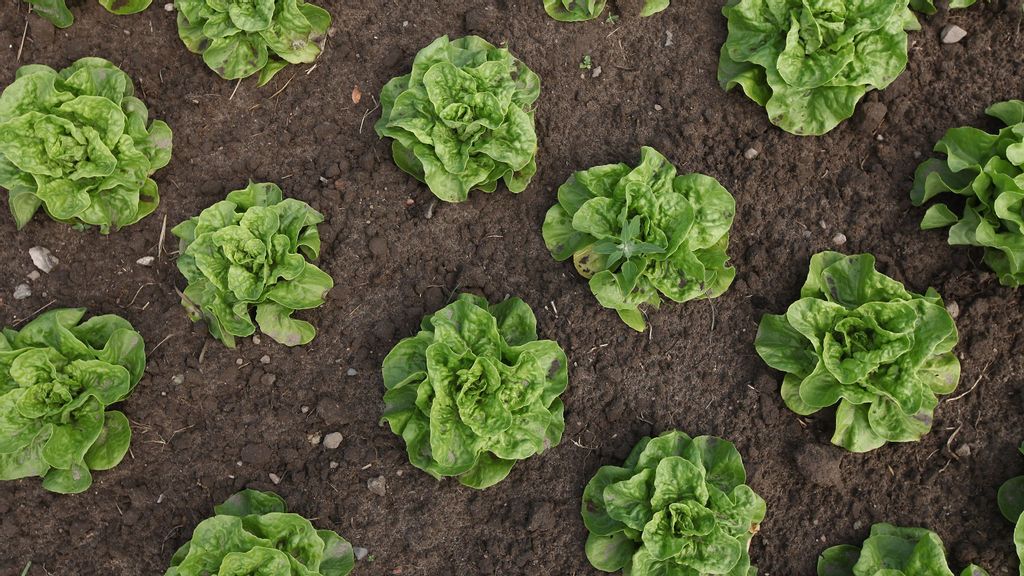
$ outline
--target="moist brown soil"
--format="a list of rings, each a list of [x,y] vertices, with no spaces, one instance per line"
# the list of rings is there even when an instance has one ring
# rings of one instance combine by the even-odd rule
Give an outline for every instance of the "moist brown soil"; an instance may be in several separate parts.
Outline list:
[[[833,544],[861,542],[874,522],[924,526],[939,532],[957,569],[974,560],[997,575],[1017,573],[1010,526],[998,513],[995,494],[1002,481],[1021,472],[1024,293],[1001,287],[973,250],[947,246],[943,232],[921,232],[908,193],[915,166],[949,126],[988,125],[982,110],[991,103],[1024,95],[1020,4],[998,0],[930,18],[913,37],[909,68],[887,91],[868,95],[856,116],[823,138],[797,138],[770,126],[764,111],[738,93],[724,94],[714,78],[726,27],[717,1],[676,0],[664,14],[640,20],[635,2],[613,7],[621,21],[563,25],[546,17],[539,0],[326,1],[336,28],[317,66],[289,67],[265,88],[221,80],[184,48],[162,0],[140,16],[112,17],[91,0],[73,3],[76,25],[61,32],[33,15],[15,0],[0,3],[0,78],[5,86],[23,62],[63,67],[83,56],[105,56],[131,74],[152,112],[175,130],[174,161],[157,175],[163,202],[155,216],[111,236],[78,232],[39,216],[21,233],[5,213],[0,223],[0,325],[22,321],[47,304],[124,315],[143,333],[150,351],[146,377],[123,407],[135,430],[130,456],[79,496],[58,496],[42,490],[38,478],[0,484],[0,575],[18,574],[31,561],[30,575],[162,574],[172,553],[218,502],[243,487],[277,490],[295,509],[370,551],[356,574],[595,574],[582,553],[586,532],[578,514],[582,488],[600,465],[620,463],[637,439],[672,428],[730,438],[743,453],[752,487],[768,501],[768,515],[751,551],[762,575],[812,575],[818,553]],[[856,456],[828,444],[834,416],[827,411],[803,420],[786,409],[779,395],[779,377],[758,359],[752,344],[760,315],[782,310],[796,297],[811,253],[836,247],[837,233],[848,238],[842,251],[876,253],[880,268],[918,292],[934,285],[959,311],[962,398],[940,403],[933,432],[920,441]],[[432,479],[408,463],[402,441],[378,423],[382,407],[381,360],[394,344],[461,289],[490,297],[520,296],[536,309],[541,336],[559,341],[572,360],[563,443],[516,466],[507,480],[483,492]],[[569,264],[551,260],[539,227],[560,183],[575,169],[638,158],[640,145],[654,145],[684,170],[713,174],[735,195],[739,207],[729,252],[739,273],[732,289],[716,301],[670,304],[651,315],[651,334],[636,334],[598,304]],[[505,43],[544,79],[536,120],[541,144],[538,175],[525,194],[475,194],[464,205],[445,205],[391,163],[388,144],[373,134],[376,95],[387,80],[406,71],[416,51],[438,36],[469,33]],[[187,320],[174,291],[185,286],[174,264],[172,239],[158,252],[160,233],[251,180],[272,181],[325,213],[323,266],[337,282],[326,306],[308,315],[321,332],[310,346],[290,350],[265,338],[228,351]],[[56,270],[31,283],[32,297],[15,302],[12,291],[34,269],[27,251],[45,245],[61,260]],[[970,33],[959,45],[942,45],[939,31],[954,22]],[[337,451],[310,444],[310,435],[344,434]],[[585,54],[602,70],[597,78],[577,66]],[[368,479],[385,477],[385,496],[368,491]],[[151,268],[135,263],[145,255],[159,256]]]

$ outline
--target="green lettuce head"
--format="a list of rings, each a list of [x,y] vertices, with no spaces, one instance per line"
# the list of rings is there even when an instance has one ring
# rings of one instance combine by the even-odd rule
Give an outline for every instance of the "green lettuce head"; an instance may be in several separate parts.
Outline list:
[[[984,261],[998,276],[1003,285],[1017,287],[1024,284],[1024,102],[1015,100],[992,105],[986,112],[1007,126],[994,134],[971,127],[953,128],[935,145],[935,151],[946,155],[945,159],[933,158],[922,163],[917,170],[911,198],[914,205],[919,206],[939,195],[951,193],[964,198],[962,215],[957,215],[944,203],[933,204],[926,212],[921,225],[922,229],[950,227],[948,241],[952,245],[980,246],[984,248]]]
[[[259,86],[264,85],[288,64],[312,63],[322,52],[322,43],[331,24],[331,16],[326,10],[302,0],[174,0],[178,14],[178,35],[189,50],[202,56],[206,65],[224,79],[242,79],[259,72]]]
[[[32,7],[32,11],[59,28],[67,28],[73,24],[74,18],[67,6],[67,0],[27,0]],[[142,11],[149,7],[153,0],[99,0],[100,4],[109,12],[120,15],[134,14]]]
[[[867,452],[888,443],[917,441],[930,431],[938,396],[954,392],[960,377],[960,363],[952,351],[959,339],[954,320],[944,307],[941,297],[931,288],[924,296],[908,292],[902,284],[874,270],[875,258],[869,254],[848,256],[831,251],[813,255],[808,276],[798,300],[782,315],[764,315],[755,340],[756,351],[769,366],[786,373],[780,391],[787,406],[799,415],[809,415],[838,403],[833,443],[854,452]]]
[[[692,438],[680,431],[668,431],[653,439],[645,437],[635,446],[622,467],[602,466],[584,489],[581,512],[589,534],[586,544],[587,557],[596,569],[607,572],[620,571],[629,576],[699,576],[714,575],[747,576],[757,573],[750,563],[749,545],[766,513],[766,503],[747,485],[741,455],[730,442],[711,436]]]
[[[304,202],[294,199],[284,199],[282,191],[275,183],[250,183],[246,188],[229,193],[226,199],[204,210],[200,215],[178,225],[171,232],[180,239],[180,254],[177,265],[189,283],[183,294],[182,302],[193,321],[205,320],[212,335],[233,349],[236,337],[252,336],[259,324],[260,331],[282,344],[293,346],[307,344],[316,336],[316,330],[310,323],[292,318],[294,311],[318,308],[333,285],[333,278],[308,261],[319,258],[320,242],[317,225],[323,221],[323,216]],[[254,306],[256,325],[251,319]]]
[[[333,531],[315,529],[309,520],[297,514],[287,512],[285,502],[275,493],[244,490],[213,509],[216,515],[197,524],[191,538],[172,557],[171,566],[163,576],[345,576],[352,571],[355,561],[351,544]]]
[[[575,22],[591,20],[597,18],[605,9],[608,0],[543,0],[544,8],[548,15],[556,20],[564,22]],[[641,16],[646,17],[665,10],[670,4],[670,0],[645,0],[641,12]]]
[[[954,576],[948,565],[942,540],[935,533],[923,528],[903,528],[884,523],[872,525],[869,537],[860,548],[850,545],[841,545],[828,548],[819,557],[817,565],[817,576]],[[959,576],[989,576],[985,570],[973,564],[961,571]]]
[[[80,227],[98,226],[103,234],[133,224],[152,213],[159,203],[158,187],[150,176],[168,163],[171,157],[172,133],[165,123],[158,120],[150,122],[147,106],[133,96],[134,87],[130,77],[111,63],[99,58],[83,58],[59,72],[43,65],[27,65],[18,69],[15,81],[0,94],[0,187],[8,190],[10,208],[19,229],[25,226],[41,206],[54,219]]]
[[[438,479],[455,475],[463,485],[481,489],[494,485],[506,477],[517,460],[525,459],[558,444],[564,431],[563,404],[559,397],[568,385],[566,354],[555,341],[537,339],[535,315],[527,304],[515,297],[494,305],[477,296],[462,293],[456,301],[422,320],[420,333],[399,342],[385,358],[382,366],[386,408],[383,416],[393,432],[404,438],[411,464]]]
[[[40,475],[44,489],[64,494],[84,492],[92,483],[91,470],[109,470],[121,462],[129,447],[131,433],[128,419],[120,412],[106,408],[128,397],[143,375],[146,359],[143,339],[126,320],[114,315],[95,316],[82,323],[85,309],[60,309],[43,313],[19,330],[5,328],[0,335],[0,480],[11,480]]]
[[[718,76],[720,84],[727,90],[739,85],[748,97],[766,108],[771,122],[788,132],[799,135],[822,135],[853,115],[857,103],[869,90],[885,88],[903,72],[908,60],[908,31],[920,28],[907,0],[728,0],[723,10],[728,22],[728,36],[722,48]]]
[[[735,278],[735,269],[726,266],[729,233],[735,213],[735,201],[731,194],[713,178],[700,174],[677,175],[676,170],[666,158],[652,148],[643,147],[641,164],[634,168],[624,164],[606,165],[575,173],[558,191],[558,203],[548,211],[543,226],[543,238],[555,260],[562,261],[572,258],[579,273],[589,280],[590,289],[602,306],[616,310],[623,321],[638,332],[647,327],[640,305],[659,307],[662,295],[675,302],[717,297],[725,292]]]
[[[419,52],[414,60],[411,73],[391,80],[383,88],[381,94],[381,117],[374,126],[379,136],[393,139],[392,148],[394,160],[398,167],[426,184],[434,195],[447,202],[463,202],[473,189],[494,193],[500,179],[512,193],[522,193],[536,172],[537,138],[532,107],[540,92],[540,78],[504,48],[498,48],[474,35],[451,41],[444,35]]]
[[[998,505],[1002,514],[1007,520],[1016,525],[1013,534],[1013,539],[1020,562],[1019,575],[1024,576],[1024,476],[1018,476],[1003,483],[998,492]],[[1018,450],[1024,455],[1024,443]]]

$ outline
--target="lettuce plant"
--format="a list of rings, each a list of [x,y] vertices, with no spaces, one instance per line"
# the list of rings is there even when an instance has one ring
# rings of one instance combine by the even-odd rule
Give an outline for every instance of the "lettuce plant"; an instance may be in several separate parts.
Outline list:
[[[700,174],[677,175],[676,170],[666,158],[651,147],[641,149],[641,163],[634,168],[622,163],[595,167],[572,175],[558,190],[558,203],[548,211],[543,226],[543,238],[552,255],[558,262],[572,258],[578,272],[589,281],[590,289],[602,306],[616,310],[626,324],[639,332],[647,327],[640,305],[659,307],[662,295],[676,302],[716,297],[725,292],[735,277],[735,269],[726,266],[729,233],[735,213],[735,200],[727,190],[711,177]]]
[[[44,489],[60,493],[80,493],[92,484],[91,470],[108,470],[119,464],[129,447],[131,432],[128,420],[122,412],[106,409],[127,397],[142,378],[146,362],[143,339],[126,320],[114,315],[95,316],[83,322],[85,309],[59,309],[43,313],[20,329],[5,328],[0,335],[0,481],[40,475]]]
[[[260,331],[282,344],[293,346],[310,343],[317,331],[310,323],[292,318],[294,311],[319,307],[333,284],[333,278],[308,261],[319,258],[320,242],[317,225],[323,221],[323,216],[304,202],[294,199],[284,199],[282,191],[275,183],[250,183],[246,188],[229,193],[226,199],[204,210],[200,215],[178,225],[171,232],[180,239],[180,255],[176,265],[189,283],[183,294],[182,303],[193,321],[205,320],[211,334],[229,347],[235,347],[235,337],[246,337],[255,333],[251,310],[255,306],[255,319]]]
[[[602,466],[584,489],[581,512],[589,534],[586,544],[586,554],[592,565],[599,570],[635,576],[695,576],[716,575],[745,576],[757,574],[751,565],[748,548],[766,513],[766,503],[747,485],[741,455],[730,442],[711,436],[692,438],[680,431],[668,431],[653,439],[645,437],[635,446],[622,467]]]
[[[1007,126],[994,134],[971,127],[953,128],[935,145],[935,151],[946,155],[945,159],[933,158],[922,163],[917,170],[911,198],[914,205],[919,206],[941,194],[951,193],[964,198],[962,215],[957,215],[946,203],[935,203],[926,211],[921,226],[922,230],[950,227],[948,240],[951,245],[979,246],[984,248],[984,261],[997,275],[1003,285],[1014,287],[1024,284],[1024,102],[1015,100],[992,105],[986,112]]]
[[[540,78],[504,48],[498,48],[474,35],[451,41],[444,35],[419,52],[415,57],[410,74],[394,78],[383,87],[381,94],[382,114],[374,126],[378,136],[391,138],[394,161],[398,167],[426,184],[434,195],[447,202],[465,202],[471,189],[494,192],[500,179],[512,193],[522,192],[535,174],[537,143],[532,106],[540,94]]]
[[[948,565],[942,540],[935,533],[923,528],[903,528],[884,523],[872,525],[869,537],[860,548],[850,545],[841,545],[828,548],[819,557],[817,565],[817,576],[954,576]],[[961,571],[959,576],[989,576],[985,570],[973,564]]]
[[[869,254],[848,256],[831,251],[813,255],[808,276],[797,301],[782,315],[764,315],[755,340],[756,351],[769,366],[786,373],[780,390],[785,404],[799,415],[809,415],[838,403],[833,443],[854,452],[867,452],[890,442],[914,442],[930,431],[938,395],[950,394],[957,386],[960,374],[960,363],[952,351],[958,340],[958,331],[940,296],[931,288],[924,296],[908,292],[902,284],[874,270],[875,258]]]
[[[556,20],[564,22],[575,22],[591,20],[597,18],[605,9],[608,0],[543,0],[544,8],[548,15]],[[666,9],[670,5],[670,0],[645,0],[640,15],[644,17],[650,16]]]
[[[99,58],[83,58],[60,72],[43,65],[27,65],[18,69],[15,81],[0,94],[0,187],[8,190],[10,207],[18,229],[24,227],[41,206],[54,219],[80,227],[95,225],[105,234],[138,221],[152,213],[159,203],[158,187],[150,176],[168,163],[171,157],[172,132],[164,122],[157,120],[150,122],[147,107],[133,95],[134,87],[130,77],[110,62]]]
[[[527,304],[515,297],[493,305],[478,296],[463,293],[456,301],[423,319],[418,335],[400,341],[384,359],[382,370],[386,391],[384,416],[394,433],[404,438],[411,464],[436,478],[455,476],[464,485],[480,489],[494,485],[506,477],[517,460],[525,459],[559,443],[564,429],[563,405],[559,397],[568,385],[566,354],[555,341],[537,339],[535,315]]]
[[[73,24],[74,18],[67,6],[67,0],[27,0],[34,12],[54,25],[59,28],[67,28]],[[114,14],[123,15],[138,13],[148,8],[153,0],[99,0],[100,4],[108,11]]]
[[[722,48],[718,74],[719,81],[726,91],[740,85],[747,96],[765,108],[772,123],[791,133],[799,135],[822,135],[853,114],[857,103],[869,90],[885,88],[903,72],[908,60],[907,31],[920,28],[907,0],[776,0],[728,0],[722,11],[728,20],[728,36]]]
[[[326,10],[302,0],[173,0],[178,13],[178,35],[189,50],[202,56],[206,65],[224,79],[242,79],[259,72],[259,86],[264,85],[288,64],[310,63],[317,59],[322,50],[321,45],[331,24],[331,16]]]
[[[1024,476],[1018,476],[1009,480],[1001,486],[998,492],[998,505],[1001,512],[1006,519],[1015,525],[1013,539],[1020,562],[1019,569],[1019,575],[1024,576]],[[1024,455],[1024,443],[1018,450]]]
[[[205,576],[209,575],[232,576],[345,576],[352,571],[355,561],[351,544],[332,530],[316,530],[309,520],[297,514],[287,512],[284,500],[274,493],[244,490],[228,499],[224,504],[214,507],[215,516],[204,520],[196,526],[191,539],[176,551],[164,576]]]

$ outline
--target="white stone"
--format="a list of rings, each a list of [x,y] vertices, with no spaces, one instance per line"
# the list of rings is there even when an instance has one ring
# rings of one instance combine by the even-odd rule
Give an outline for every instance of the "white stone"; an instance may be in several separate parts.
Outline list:
[[[758,157],[760,153],[757,149],[753,148],[748,148],[744,153],[744,157],[748,160],[752,160]]]
[[[136,263],[142,266],[152,266],[155,261],[155,257],[151,256],[145,256],[138,259]]]
[[[962,28],[956,25],[948,25],[940,32],[940,38],[943,44],[953,44],[958,43],[964,39],[968,34],[968,32]]]
[[[16,286],[13,293],[13,298],[16,300],[24,300],[32,295],[31,289],[28,284],[23,283]]]
[[[34,265],[40,270],[45,273],[50,273],[59,263],[59,261],[47,248],[39,246],[35,246],[29,249],[29,254]]]
[[[844,245],[847,241],[846,235],[842,233],[838,233],[833,236],[832,240],[835,245],[840,246]]]
[[[38,270],[34,270],[27,274],[27,276],[28,280],[33,281],[34,281],[38,280],[41,276],[40,272]]]
[[[353,547],[352,551],[357,561],[361,561],[367,557],[369,553],[368,549],[360,547]]]
[[[269,473],[269,479],[271,480],[273,484],[277,485],[281,482],[281,478],[277,475],[273,473]]]
[[[323,440],[323,446],[327,449],[334,450],[338,448],[342,443],[344,438],[342,434],[338,432],[333,432],[326,435]]]

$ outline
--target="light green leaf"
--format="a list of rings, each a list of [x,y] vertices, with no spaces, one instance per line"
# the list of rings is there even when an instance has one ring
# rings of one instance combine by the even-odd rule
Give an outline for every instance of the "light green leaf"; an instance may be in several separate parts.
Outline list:
[[[84,456],[84,463],[92,470],[108,470],[120,463],[129,448],[131,433],[129,422],[126,416],[118,411],[109,411],[105,413],[103,427],[99,436],[91,446]]]

